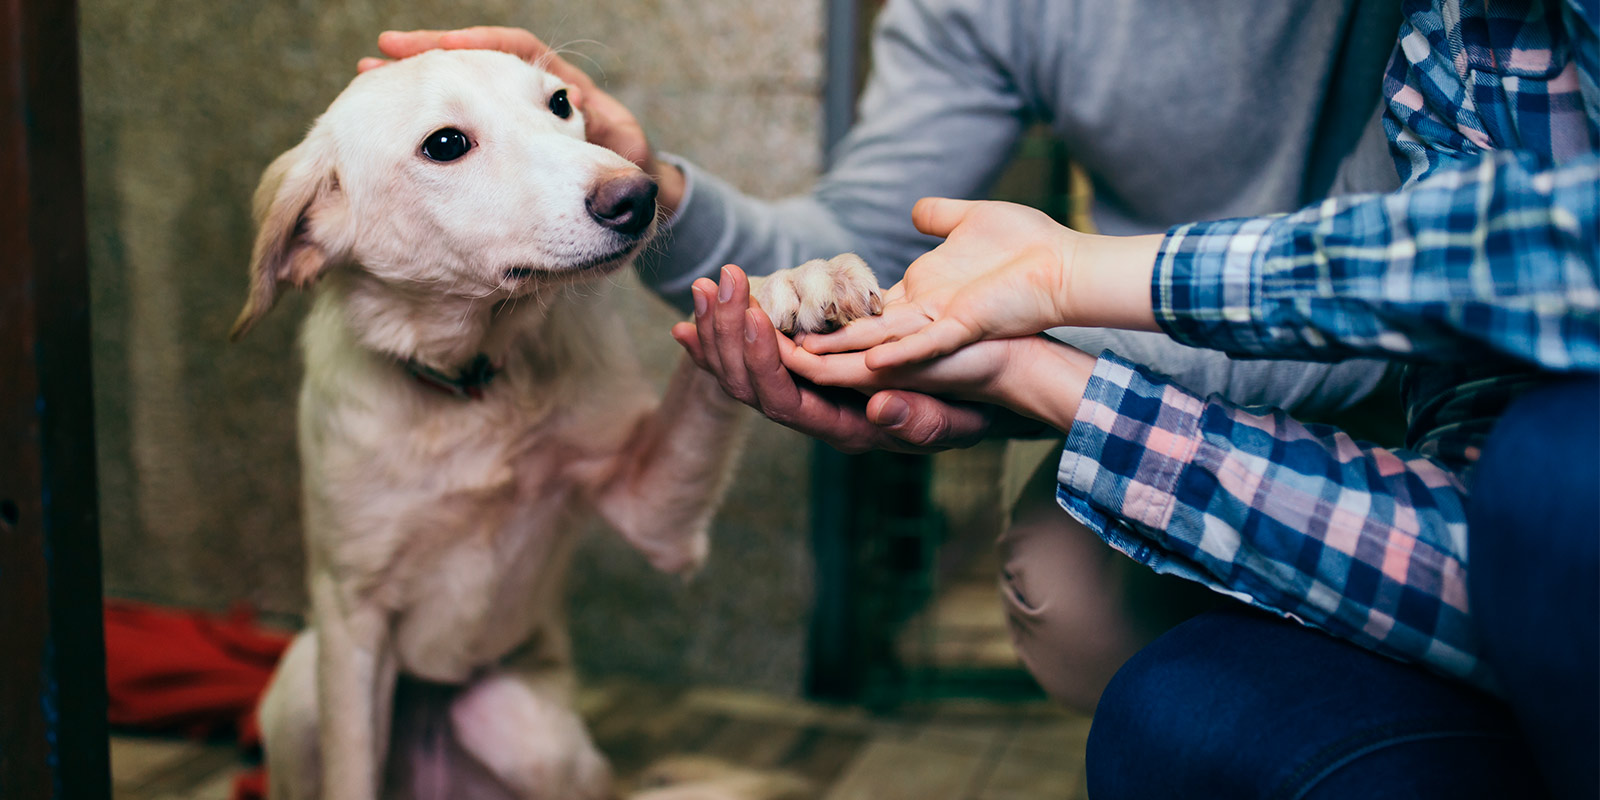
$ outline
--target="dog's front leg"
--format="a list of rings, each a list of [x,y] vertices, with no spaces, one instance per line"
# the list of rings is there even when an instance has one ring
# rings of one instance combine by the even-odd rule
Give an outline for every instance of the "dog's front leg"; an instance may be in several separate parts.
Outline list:
[[[397,665],[390,643],[388,614],[374,604],[361,604],[341,595],[340,588],[332,576],[322,573],[313,579],[312,596],[317,628],[317,688],[319,708],[319,736],[323,767],[322,798],[326,800],[375,800],[379,795],[389,738]]]
[[[598,512],[661,571],[678,572],[697,568],[708,552],[708,523],[727,483],[743,439],[745,409],[722,392],[715,379],[686,358],[681,361],[658,408],[640,421],[599,487],[596,505]]]

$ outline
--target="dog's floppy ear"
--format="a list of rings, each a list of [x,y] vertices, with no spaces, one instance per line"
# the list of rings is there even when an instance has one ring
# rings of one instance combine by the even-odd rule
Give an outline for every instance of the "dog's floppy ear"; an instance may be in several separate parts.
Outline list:
[[[230,332],[230,340],[238,340],[272,308],[283,283],[302,288],[314,281],[339,257],[329,235],[344,210],[345,199],[338,177],[324,143],[309,139],[278,157],[264,173],[253,203],[258,232],[253,248],[248,300]]]

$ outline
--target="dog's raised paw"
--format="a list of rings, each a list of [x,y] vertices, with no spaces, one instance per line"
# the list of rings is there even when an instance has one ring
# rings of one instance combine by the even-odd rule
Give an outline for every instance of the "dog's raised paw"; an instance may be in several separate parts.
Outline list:
[[[829,259],[815,259],[751,282],[754,296],[779,330],[790,335],[802,332],[829,333],[856,318],[880,314],[883,304],[882,295],[875,276],[863,260],[854,253],[845,253]]]

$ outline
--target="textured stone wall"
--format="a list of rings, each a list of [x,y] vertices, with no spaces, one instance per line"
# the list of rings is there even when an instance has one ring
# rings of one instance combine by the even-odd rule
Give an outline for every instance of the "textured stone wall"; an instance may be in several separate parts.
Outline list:
[[[295,614],[305,607],[293,412],[299,371],[293,337],[306,304],[292,297],[242,344],[227,346],[224,333],[243,300],[250,238],[249,197],[269,159],[291,146],[345,84],[382,29],[497,24],[525,26],[567,49],[641,115],[658,145],[697,160],[758,195],[777,196],[805,188],[818,167],[822,0],[348,0],[83,0],[81,16],[95,335],[95,367],[106,582],[111,594],[214,608],[244,599],[272,613]],[[784,691],[797,687],[811,577],[806,535],[808,444],[795,435],[761,424],[741,468],[738,489],[717,524],[712,561],[690,584],[653,574],[630,549],[603,533],[582,549],[570,584],[579,661],[591,671],[634,671],[673,681],[724,681]],[[629,280],[624,301],[647,363],[663,377],[679,354],[665,332],[676,315]]]

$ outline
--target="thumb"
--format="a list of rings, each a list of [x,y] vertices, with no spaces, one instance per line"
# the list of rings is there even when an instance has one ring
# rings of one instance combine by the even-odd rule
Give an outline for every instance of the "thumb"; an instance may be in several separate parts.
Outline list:
[[[912,211],[912,220],[915,227],[923,233],[946,238],[981,201],[975,201],[936,197],[924,197],[915,204]]]
[[[868,402],[866,412],[869,421],[900,441],[920,447],[939,449],[970,446],[983,438],[992,424],[992,415],[985,407],[961,403],[949,403],[928,395],[908,391],[893,390],[876,393]]]

